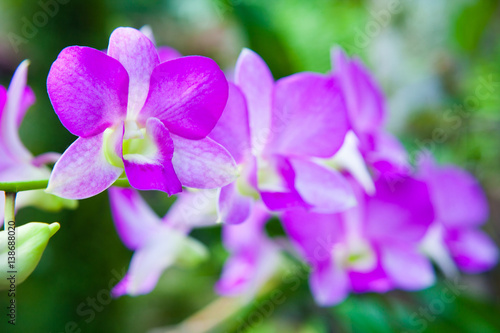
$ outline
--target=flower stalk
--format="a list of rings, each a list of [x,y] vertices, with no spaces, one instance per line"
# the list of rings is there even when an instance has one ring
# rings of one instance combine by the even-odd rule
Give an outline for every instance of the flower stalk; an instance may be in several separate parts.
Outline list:
[[[5,195],[5,202],[4,223],[5,230],[7,227],[11,221],[15,223],[15,201],[17,193],[15,192],[7,192],[6,190]]]
[[[5,191],[7,196],[7,192],[15,193],[23,191],[38,190],[43,190],[47,188],[48,183],[49,179],[44,179],[42,180],[27,181],[7,182],[0,182],[0,191]],[[129,181],[125,178],[120,178],[113,183],[112,186],[123,187],[130,187]]]

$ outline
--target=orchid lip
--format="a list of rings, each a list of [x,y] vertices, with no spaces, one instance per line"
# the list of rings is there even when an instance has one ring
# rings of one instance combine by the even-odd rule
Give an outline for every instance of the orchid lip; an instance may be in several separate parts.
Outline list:
[[[138,124],[134,121],[127,120],[124,123],[125,130],[121,144],[122,156],[117,153],[116,147],[119,143],[117,141],[119,137],[120,127],[107,128],[104,132],[104,152],[107,160],[111,165],[123,168],[124,164],[122,158],[133,158],[137,160],[148,159],[148,157],[155,156],[158,150],[158,148],[151,140],[147,134],[145,128],[140,128]]]
[[[338,265],[344,268],[349,268],[358,272],[368,272],[374,269],[376,264],[376,255],[373,249],[368,242],[361,240],[354,240],[350,242],[334,245],[332,252],[332,260]]]

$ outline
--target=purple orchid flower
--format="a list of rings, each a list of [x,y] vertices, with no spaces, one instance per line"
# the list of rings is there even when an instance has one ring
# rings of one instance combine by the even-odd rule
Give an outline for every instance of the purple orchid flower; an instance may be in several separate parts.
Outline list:
[[[234,75],[236,84],[230,84],[228,104],[218,123],[209,136],[227,148],[235,158],[240,168],[240,176],[237,181],[222,188],[219,203],[219,210],[223,221],[229,223],[240,223],[247,219],[251,211],[253,202],[261,198],[270,210],[280,210],[298,206],[322,212],[335,212],[351,207],[354,203],[354,198],[348,182],[336,169],[322,163],[336,153],[342,145],[347,131],[347,118],[339,84],[335,78],[317,73],[300,73],[279,80],[275,82],[269,69],[263,60],[251,50],[244,49],[238,59]]]
[[[135,251],[128,271],[124,278],[113,288],[112,293],[115,298],[127,294],[134,296],[148,293],[153,290],[164,270],[173,265],[193,265],[208,255],[205,248],[200,242],[186,235],[190,232],[193,221],[185,221],[182,214],[167,214],[162,220],[158,217],[135,190],[110,187],[109,194],[113,218],[118,234],[125,245],[131,250]],[[205,215],[204,220],[208,218],[209,215]],[[180,204],[176,201],[175,206]],[[188,204],[183,201],[183,205]]]
[[[331,214],[320,214],[299,209],[290,210],[283,213],[283,223],[285,230],[298,252],[313,268],[309,281],[312,293],[319,304],[325,306],[334,305],[345,299],[349,292],[385,292],[394,288],[417,290],[430,286],[434,281],[434,274],[431,263],[419,250],[418,246],[435,217],[426,184],[421,181],[408,177],[403,181],[392,185],[382,178],[375,182],[376,195],[369,196],[358,186],[358,205],[343,213]]]
[[[226,261],[221,277],[217,283],[215,288],[218,293],[225,296],[241,296],[247,301],[253,298],[261,288],[277,270],[280,266],[281,260],[280,249],[278,245],[266,235],[264,228],[265,223],[272,217],[263,204],[258,202],[254,205],[250,214],[244,222],[236,225],[227,224],[223,226],[223,242],[226,248],[231,254]]]
[[[432,201],[436,214],[436,218],[423,242],[423,248],[447,274],[454,274],[457,266],[460,270],[469,273],[478,273],[492,268],[498,261],[498,248],[486,234],[478,228],[488,220],[488,205],[486,197],[477,180],[471,175],[458,167],[452,166],[438,167],[429,154],[424,154],[419,161],[419,171],[418,176],[428,184]]]
[[[52,66],[47,81],[48,93],[56,113],[64,126],[73,134],[79,137],[65,152],[55,166],[51,175],[47,191],[62,197],[80,199],[95,195],[105,190],[125,172],[130,183],[135,189],[165,191],[170,195],[180,192],[183,186],[198,188],[215,188],[226,185],[236,178],[236,170],[233,158],[221,145],[206,137],[218,121],[227,101],[227,82],[222,72],[213,60],[199,56],[184,57],[162,62],[152,41],[136,29],[129,28],[117,28],[111,35],[106,53],[87,47],[72,46],[63,50]]]
[[[22,143],[19,137],[18,130],[27,110],[35,101],[35,96],[31,88],[27,86],[27,78],[29,62],[26,60],[19,65],[14,74],[8,90],[0,85],[0,182],[9,182],[39,180],[47,179],[50,174],[50,170],[45,165],[56,161],[60,156],[59,154],[50,152],[34,157]],[[57,210],[64,207],[74,207],[76,202],[61,199],[54,196],[45,194],[43,191],[30,191],[19,193],[16,203],[17,208],[29,205],[33,205],[50,210]],[[0,225],[3,225],[4,205],[3,200],[0,200]]]
[[[386,111],[385,99],[382,91],[368,70],[358,58],[349,59],[341,48],[332,48],[331,57],[333,71],[332,75],[338,78],[347,104],[347,110],[350,127],[350,140],[346,140],[344,155],[338,157],[336,161],[339,165],[351,172],[356,178],[369,192],[373,192],[365,166],[360,162],[365,162],[375,170],[382,174],[386,173],[409,174],[410,168],[406,151],[397,138],[393,136],[383,128],[387,112]],[[363,158],[356,157],[360,152]],[[357,159],[353,160],[354,155]]]

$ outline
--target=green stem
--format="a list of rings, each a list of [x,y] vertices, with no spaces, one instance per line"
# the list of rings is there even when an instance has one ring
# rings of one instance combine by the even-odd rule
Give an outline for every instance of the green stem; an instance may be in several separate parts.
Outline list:
[[[14,222],[14,227],[15,225],[15,206],[16,192],[5,192],[5,199],[4,220],[4,228],[7,229],[7,225],[8,227],[10,221]]]
[[[0,182],[0,191],[11,192],[17,192],[24,191],[41,189],[45,189],[46,188],[48,184],[48,180],[36,180],[35,181],[31,181],[9,182]]]
[[[48,184],[48,178],[43,180],[28,181],[8,182],[0,182],[0,191],[9,192],[17,192],[33,190],[37,190],[46,189]],[[131,187],[130,184],[126,178],[121,178],[123,179],[119,179],[113,183],[113,186],[124,187]]]

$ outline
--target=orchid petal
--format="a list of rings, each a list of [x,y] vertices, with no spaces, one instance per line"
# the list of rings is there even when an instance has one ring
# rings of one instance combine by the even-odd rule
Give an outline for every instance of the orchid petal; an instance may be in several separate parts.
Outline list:
[[[166,229],[161,232],[157,233],[156,237],[151,238],[146,244],[134,253],[129,269],[126,276],[112,291],[114,298],[126,293],[132,296],[147,294],[153,290],[164,270],[176,263],[177,260],[186,247],[194,247],[200,252],[204,252],[204,248],[202,244],[193,239],[187,237],[181,233],[171,229]]]
[[[460,227],[479,226],[487,220],[488,216],[488,205],[486,197],[477,180],[470,174],[463,170],[453,166],[441,167],[436,166],[429,156],[425,156],[421,158],[420,169],[420,175],[428,184],[431,195],[435,207],[437,220],[449,228]]]
[[[227,150],[219,144],[209,138],[205,138],[200,140],[189,140],[172,134],[172,137],[175,149],[172,161],[175,171],[183,186],[203,189],[216,188],[224,186],[235,180],[237,175],[237,168],[234,160]]]
[[[188,56],[161,63],[152,71],[149,94],[139,117],[143,122],[150,117],[155,117],[159,119],[166,125],[170,132],[188,139],[201,139],[207,136],[217,123],[226,105],[228,94],[228,83],[223,73],[215,62],[209,58],[198,56]]]
[[[249,299],[251,299],[276,270],[280,261],[279,249],[267,238],[264,227],[270,216],[262,205],[256,204],[247,220],[243,223],[236,225],[224,225],[223,230],[223,240],[225,247],[233,253],[230,258],[226,261],[221,277],[216,286],[216,290],[220,294],[229,296],[242,295]]]
[[[219,200],[218,205],[218,209],[220,218],[223,223],[234,224],[238,224],[243,222],[249,217],[253,202],[252,198],[245,196],[241,195],[238,191],[234,182],[221,188]]]
[[[26,86],[24,90],[23,95],[21,99],[20,108],[18,111],[16,122],[17,128],[20,126],[28,109],[35,103],[36,99],[36,97],[32,89],[28,86]]]
[[[274,211],[288,209],[296,207],[301,207],[312,208],[301,197],[294,186],[295,177],[295,173],[289,160],[280,156],[275,156],[267,160],[257,160],[258,170],[258,186],[262,200],[269,209]]]
[[[353,291],[358,293],[373,292],[383,293],[388,291],[394,288],[394,283],[387,275],[380,264],[380,262],[378,262],[374,269],[370,272],[366,272],[350,271],[349,276],[351,282],[351,286]]]
[[[310,212],[301,208],[285,211],[282,216],[282,223],[286,233],[301,255],[311,264],[315,266],[331,261],[332,257],[332,250],[335,244],[342,242],[345,234],[344,226],[342,222],[340,214],[322,214]]]
[[[330,161],[328,161],[324,164],[332,163],[349,172],[363,188],[367,194],[374,194],[375,190],[371,174],[369,172],[364,159],[359,149],[359,141],[353,132],[349,131],[342,146]]]
[[[160,220],[150,207],[139,194],[138,192],[131,189],[124,189],[115,187],[111,187],[108,191],[113,219],[118,233],[122,241],[129,249],[134,250],[144,246],[150,237],[155,234],[160,225]]]
[[[381,264],[386,272],[399,288],[407,290],[419,290],[427,288],[434,284],[435,280],[435,274],[431,263],[425,256],[417,252],[417,250],[407,245],[383,244],[381,247]]]
[[[344,176],[334,169],[328,169],[313,162],[294,158],[290,158],[290,162],[295,172],[295,188],[305,202],[312,206],[312,211],[323,213],[333,213],[342,211],[352,207],[356,204],[355,196],[350,184]]]
[[[311,291],[317,303],[321,306],[330,306],[335,305],[343,301],[347,297],[350,290],[350,282],[347,273],[340,267],[332,263],[317,266],[311,274],[309,281]]]
[[[146,130],[147,140],[151,141],[154,148],[142,154],[127,154],[123,155],[123,161],[127,177],[132,187],[141,190],[160,190],[172,195],[182,191],[182,187],[172,164],[172,159],[174,151],[174,144],[168,130],[161,121],[155,118],[148,118],[146,125]]]
[[[25,60],[17,68],[11,81],[6,97],[5,106],[0,114],[0,130],[1,141],[4,146],[5,152],[8,153],[11,160],[16,160],[22,162],[29,162],[32,156],[30,152],[23,145],[19,137],[18,130],[19,118],[23,117],[25,111],[31,100],[25,100],[31,98],[26,93],[27,86],[26,86],[28,71],[29,61]]]
[[[250,131],[248,123],[248,115],[245,98],[238,87],[231,83],[229,83],[229,95],[226,107],[216,126],[208,136],[223,146],[231,153],[237,163],[241,163],[245,157],[247,152],[249,152],[251,147],[250,136]]]
[[[70,199],[84,199],[95,195],[107,189],[113,182],[117,180],[122,173],[123,169],[110,164],[106,158],[104,144],[103,133],[87,138],[78,138],[63,154],[54,167],[50,177],[47,192],[59,196]]]
[[[53,64],[50,70],[47,80],[48,93],[55,111],[63,125],[74,135],[82,137],[90,137],[102,132],[124,118],[126,113],[129,81],[128,75],[124,67],[115,59],[100,51],[87,47],[72,46],[64,49]]]
[[[367,69],[358,59],[348,59],[345,53],[340,49],[333,49],[331,54],[332,56],[332,65],[335,69],[335,76],[339,78],[345,98],[350,121],[353,128],[358,135],[378,130],[383,125],[385,114],[385,107],[383,94]]]
[[[0,182],[26,181],[46,179],[49,175],[49,171],[44,167],[36,167],[30,164],[16,163],[10,163],[12,164],[0,166]]]
[[[276,85],[274,96],[270,145],[267,149],[277,154],[296,156],[330,157],[339,150],[342,145],[348,129],[347,116],[343,99],[339,85],[334,79],[320,74],[310,73],[300,73],[279,80]]]
[[[1,86],[0,87],[0,119],[3,118],[3,114],[5,111],[5,107],[7,100],[7,91],[5,87]]]
[[[274,83],[273,77],[267,65],[261,57],[251,50],[244,48],[240,54],[235,69],[235,83],[245,95],[248,107],[248,114],[252,146],[258,152],[262,151],[266,143],[271,127],[271,117],[272,95]]]
[[[434,212],[426,184],[418,180],[408,177],[402,177],[395,181],[388,181],[384,179],[380,179],[375,183],[376,187],[376,196],[367,198],[366,219],[366,232],[371,238],[384,242],[395,240],[397,241],[418,242],[424,237],[434,219]]]
[[[217,293],[226,296],[242,296],[245,300],[249,301],[253,299],[260,289],[269,279],[277,269],[280,262],[280,256],[277,248],[268,242],[262,242],[258,248],[248,249],[234,254],[226,260],[221,277],[215,286]]]
[[[494,242],[488,237],[488,235],[480,230],[470,229],[463,230],[453,230],[445,234],[444,240],[449,249],[451,255],[459,268],[464,271],[470,273],[479,273],[487,270],[495,266],[498,261],[499,257],[498,249]]]
[[[250,215],[244,223],[233,225],[226,224],[223,228],[222,235],[224,245],[230,252],[236,252],[245,248],[255,248],[256,244],[261,243],[265,237],[264,225],[271,217],[268,211],[260,204],[256,204],[251,211]]]
[[[163,223],[168,225],[177,230],[181,230],[187,234],[193,227],[201,227],[215,225],[218,220],[217,209],[216,207],[219,194],[219,190],[211,189],[213,190],[184,191],[178,194],[176,199],[163,219]]]
[[[398,139],[387,132],[381,130],[373,136],[374,142],[374,146],[372,150],[366,153],[366,159],[368,163],[372,165],[374,169],[378,170],[381,174],[398,173],[403,175],[410,174],[411,168],[409,161],[408,155],[403,145],[399,141]]]
[[[151,75],[154,69],[160,62],[156,49],[152,41],[138,30],[131,28],[120,27],[114,30],[110,37],[107,54],[120,62],[127,71],[129,78],[129,82],[128,107],[127,114],[132,117],[136,116],[141,109],[148,95]]]
[[[182,57],[182,55],[180,52],[173,48],[165,46],[161,46],[157,48],[158,55],[161,63],[172,60]]]

